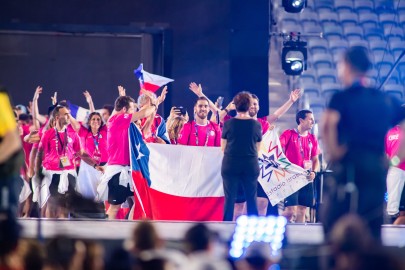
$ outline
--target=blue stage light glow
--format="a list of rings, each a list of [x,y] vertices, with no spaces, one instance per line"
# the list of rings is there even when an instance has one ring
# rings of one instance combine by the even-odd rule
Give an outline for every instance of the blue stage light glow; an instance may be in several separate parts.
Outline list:
[[[235,229],[230,247],[229,255],[235,259],[237,259],[241,257],[252,242],[261,242],[268,243],[270,248],[270,252],[269,256],[275,257],[279,257],[281,248],[282,248],[287,220],[283,217],[267,216],[269,217],[246,216],[242,216],[237,219]]]

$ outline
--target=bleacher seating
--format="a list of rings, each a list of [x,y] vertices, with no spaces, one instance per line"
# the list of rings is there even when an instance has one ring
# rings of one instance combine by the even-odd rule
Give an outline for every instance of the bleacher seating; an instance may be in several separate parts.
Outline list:
[[[340,22],[342,25],[344,27],[357,25],[358,23],[358,14],[350,12],[342,12],[344,13],[339,13],[339,18]]]
[[[313,55],[319,53],[328,53],[329,45],[327,40],[325,39],[320,39],[316,38],[318,39],[309,39],[308,42],[308,49],[310,54]]]
[[[334,5],[336,11],[340,13],[341,12],[353,12],[354,8],[353,1],[349,0],[335,0]]]
[[[357,1],[353,1],[354,5],[354,11],[360,14],[365,13],[369,13],[373,12],[374,8],[374,6],[373,1],[367,0],[355,0]]]
[[[349,42],[355,40],[363,40],[364,36],[364,31],[362,27],[355,25],[356,26],[347,25],[349,26],[344,26],[343,33]]]
[[[405,48],[405,0],[308,0],[308,6],[302,13],[279,16],[279,23],[284,26],[288,24],[292,32],[302,30],[302,34],[323,33],[323,38],[305,38],[308,43],[308,69],[298,78],[298,84],[304,89],[305,107],[312,109],[317,120],[333,94],[342,89],[337,76],[336,65],[343,51],[350,46],[362,46],[370,51],[370,57],[373,62],[373,68],[367,76],[370,85],[378,87],[386,80],[383,90],[403,101],[405,97],[404,93],[405,77],[405,58],[401,61],[388,80],[385,79],[396,61]],[[294,22],[296,29],[292,26],[289,22]],[[280,10],[280,14],[285,12]]]
[[[318,98],[320,95],[320,85],[316,83],[303,83],[302,82],[301,87],[304,91],[304,94],[311,99],[314,98]]]
[[[340,54],[346,50],[349,46],[348,42],[347,41],[343,39],[344,40],[331,40],[329,43],[329,47],[330,51],[332,54],[333,55],[338,54],[336,55]]]
[[[320,54],[315,54],[311,56],[312,60],[312,66],[316,69],[318,70],[326,68],[333,68],[334,64],[333,65],[333,60],[331,54],[327,53],[318,53]],[[318,75],[319,77],[319,72]]]
[[[320,84],[329,83],[335,83],[339,80],[337,80],[336,72],[336,68],[323,68],[319,70],[318,69],[317,75],[318,73],[318,81]]]
[[[299,79],[300,83],[304,84],[315,83],[317,82],[317,74],[315,70],[316,69],[309,69],[302,73]]]
[[[402,28],[397,26],[393,27],[385,27],[384,30],[384,35],[386,39],[389,43],[396,41],[402,41],[404,38],[404,32]]]

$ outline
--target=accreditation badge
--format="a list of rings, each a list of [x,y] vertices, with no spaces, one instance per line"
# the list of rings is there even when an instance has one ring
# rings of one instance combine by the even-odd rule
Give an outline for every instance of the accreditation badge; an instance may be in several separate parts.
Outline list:
[[[61,157],[60,158],[60,166],[61,168],[65,168],[71,166],[71,163],[68,157],[67,156],[63,156]]]

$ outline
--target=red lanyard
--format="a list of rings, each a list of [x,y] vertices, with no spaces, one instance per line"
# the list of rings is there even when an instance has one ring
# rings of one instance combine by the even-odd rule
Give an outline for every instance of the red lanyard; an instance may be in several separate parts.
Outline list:
[[[60,138],[59,133],[57,129],[55,128],[54,127],[55,131],[55,140],[56,140],[55,144],[56,148],[56,152],[58,155],[59,157],[59,142],[61,145],[61,149],[64,155],[66,154],[67,138],[67,129],[65,129],[64,134],[64,141],[62,145],[62,143],[61,136]]]

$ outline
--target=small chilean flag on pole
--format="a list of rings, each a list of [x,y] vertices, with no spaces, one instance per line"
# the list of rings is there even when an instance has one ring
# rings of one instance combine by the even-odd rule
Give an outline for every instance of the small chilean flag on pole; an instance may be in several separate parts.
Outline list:
[[[141,63],[139,67],[135,70],[134,71],[135,74],[139,80],[141,89],[144,89],[148,91],[155,92],[162,86],[174,81],[173,79],[168,78],[150,73],[143,70],[143,64]]]

